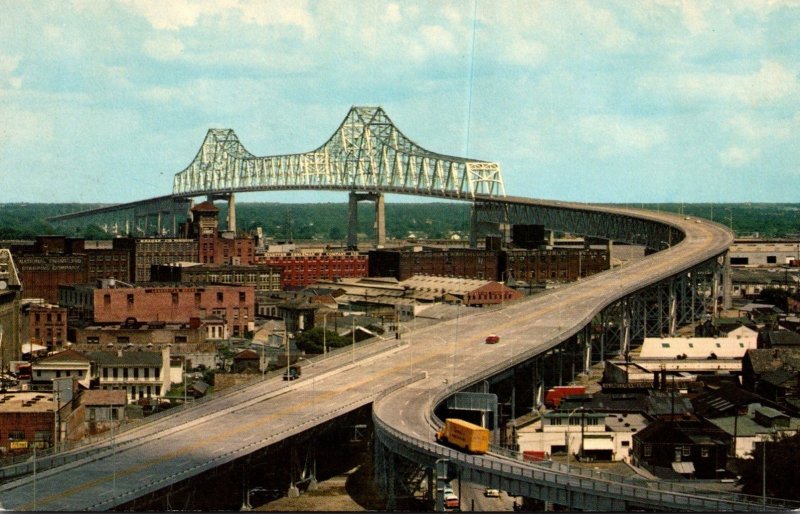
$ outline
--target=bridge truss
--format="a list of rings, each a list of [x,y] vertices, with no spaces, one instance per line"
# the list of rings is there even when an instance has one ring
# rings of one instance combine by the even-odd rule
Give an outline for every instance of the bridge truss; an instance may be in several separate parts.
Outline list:
[[[193,196],[232,192],[301,189],[357,190],[367,192],[398,193],[471,200],[475,195],[504,196],[505,192],[499,164],[490,162],[444,155],[426,150],[403,135],[380,107],[352,107],[335,133],[321,147],[306,153],[258,157],[245,149],[232,129],[210,129],[196,156],[187,168],[175,175],[173,183],[173,195]]]

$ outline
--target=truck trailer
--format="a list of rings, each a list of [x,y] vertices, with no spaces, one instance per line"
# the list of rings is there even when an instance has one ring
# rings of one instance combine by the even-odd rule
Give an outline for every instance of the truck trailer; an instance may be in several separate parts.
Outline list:
[[[437,442],[448,444],[471,453],[478,454],[484,454],[489,450],[490,431],[483,427],[460,419],[452,418],[447,418],[441,430],[436,433],[436,438]]]

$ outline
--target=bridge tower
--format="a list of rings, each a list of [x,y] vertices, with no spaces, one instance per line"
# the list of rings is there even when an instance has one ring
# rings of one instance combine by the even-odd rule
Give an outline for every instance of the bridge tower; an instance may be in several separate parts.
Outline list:
[[[370,201],[375,203],[375,219],[374,232],[376,245],[380,247],[385,244],[386,240],[385,223],[385,201],[382,193],[358,193],[352,190],[349,194],[348,226],[347,247],[353,249],[357,249],[358,242],[357,238],[358,226],[358,202],[365,201]]]
[[[216,193],[207,195],[207,200],[213,203],[214,200],[224,200],[228,202],[227,221],[227,230],[235,233],[236,229],[235,196],[233,192],[228,193]]]

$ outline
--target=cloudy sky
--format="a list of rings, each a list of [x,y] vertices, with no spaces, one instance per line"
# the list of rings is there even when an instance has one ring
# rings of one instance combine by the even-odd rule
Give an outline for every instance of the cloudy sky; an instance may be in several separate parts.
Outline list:
[[[498,1],[385,1],[118,0],[36,1],[5,2],[0,20],[0,202],[127,202],[170,193],[172,176],[190,163],[209,128],[233,128],[249,151],[259,156],[309,151],[327,140],[352,105],[380,105],[406,135],[430,151],[500,162],[509,195],[593,202],[800,201],[800,0]],[[315,193],[244,195],[238,201],[310,201]],[[321,196],[326,201],[347,201],[341,193]]]

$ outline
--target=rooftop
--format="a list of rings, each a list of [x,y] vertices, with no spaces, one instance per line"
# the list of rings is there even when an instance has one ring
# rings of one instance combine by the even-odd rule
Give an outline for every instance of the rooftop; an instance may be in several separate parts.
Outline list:
[[[0,394],[0,413],[38,413],[53,412],[54,406],[52,393],[34,392],[15,392],[13,393],[6,393]]]

